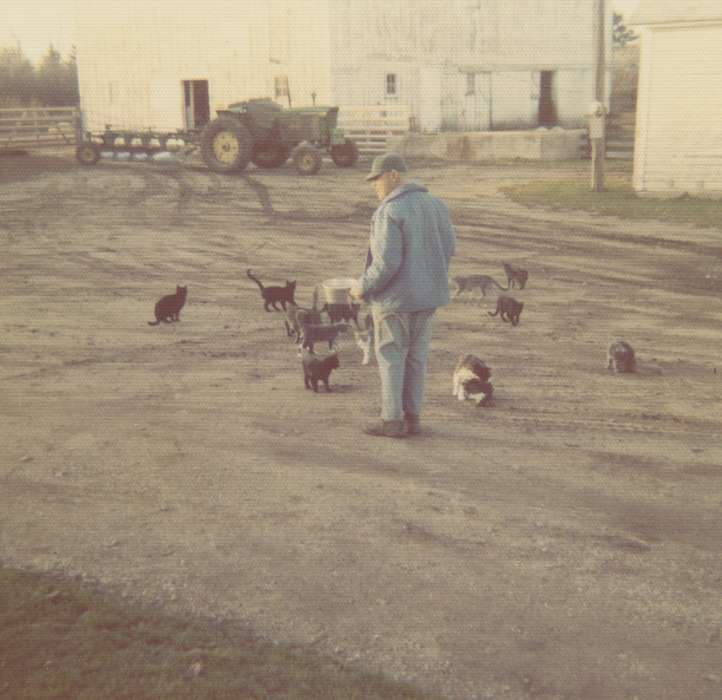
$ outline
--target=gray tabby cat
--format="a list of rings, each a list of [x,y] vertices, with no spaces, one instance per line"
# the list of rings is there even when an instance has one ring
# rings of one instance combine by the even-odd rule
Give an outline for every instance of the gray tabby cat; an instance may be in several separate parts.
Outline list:
[[[494,279],[490,276],[484,275],[471,275],[467,276],[459,276],[452,278],[457,288],[453,298],[459,297],[462,292],[472,292],[475,288],[479,288],[482,296],[486,296],[486,291],[490,291],[495,287],[502,291],[507,291],[509,287],[503,287]]]
[[[294,343],[299,344],[303,333],[303,329],[306,324],[322,324],[321,311],[317,310],[318,296],[318,287],[315,287],[313,295],[312,309],[306,309],[295,304],[289,304],[286,308],[286,318],[284,321],[288,337],[295,335]]]

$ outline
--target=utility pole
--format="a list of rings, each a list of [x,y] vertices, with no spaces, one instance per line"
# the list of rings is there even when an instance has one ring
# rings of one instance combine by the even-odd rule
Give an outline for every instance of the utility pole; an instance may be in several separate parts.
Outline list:
[[[604,191],[605,128],[606,109],[604,108],[605,96],[605,0],[595,0],[595,10],[593,23],[595,50],[595,100],[598,106],[595,114],[590,116],[590,133],[592,166],[591,179],[591,189],[597,192]]]

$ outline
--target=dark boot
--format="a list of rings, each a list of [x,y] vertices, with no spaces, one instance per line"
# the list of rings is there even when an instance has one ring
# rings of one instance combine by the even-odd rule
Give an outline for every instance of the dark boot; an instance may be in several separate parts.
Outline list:
[[[396,438],[400,438],[405,437],[404,422],[400,420],[395,421],[380,421],[375,423],[369,424],[364,428],[364,432],[369,435],[374,436]]]
[[[411,414],[405,414],[404,420],[406,429],[406,435],[418,435],[421,431],[420,416]]]

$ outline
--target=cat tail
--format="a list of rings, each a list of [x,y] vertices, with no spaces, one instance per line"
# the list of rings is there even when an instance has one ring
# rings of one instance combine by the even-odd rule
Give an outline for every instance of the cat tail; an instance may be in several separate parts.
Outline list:
[[[153,326],[159,325],[160,321],[161,320],[157,320],[154,322],[148,322],[148,325]]]
[[[317,307],[319,294],[319,285],[315,285],[313,293],[312,309],[315,313],[317,311]]]
[[[499,312],[499,310],[498,307],[496,311],[492,313],[493,312],[486,312],[491,316],[496,316]]]
[[[256,282],[261,290],[262,291],[265,289],[259,279],[255,277],[250,269],[248,269],[247,272],[247,276]]]

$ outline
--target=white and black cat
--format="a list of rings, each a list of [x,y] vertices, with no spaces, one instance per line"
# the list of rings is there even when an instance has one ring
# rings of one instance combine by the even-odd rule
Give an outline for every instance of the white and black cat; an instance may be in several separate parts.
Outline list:
[[[607,352],[607,369],[616,373],[636,372],[636,363],[635,352],[630,344],[622,340],[618,340],[611,343]]]
[[[355,329],[354,334],[357,346],[362,350],[363,354],[362,365],[368,365],[371,357],[371,353],[374,343],[374,327],[372,315],[368,313],[363,320],[361,329]]]
[[[470,399],[475,400],[478,406],[492,406],[493,386],[489,380],[491,374],[491,370],[484,361],[473,355],[469,354],[461,356],[454,370],[452,395],[456,396],[459,401]]]
[[[456,286],[455,298],[459,297],[462,292],[471,292],[477,288],[481,291],[481,295],[485,296],[487,291],[491,291],[495,287],[502,291],[508,291],[509,287],[503,287],[495,280],[491,276],[485,275],[470,275],[468,276],[458,276],[453,278],[453,281]]]

